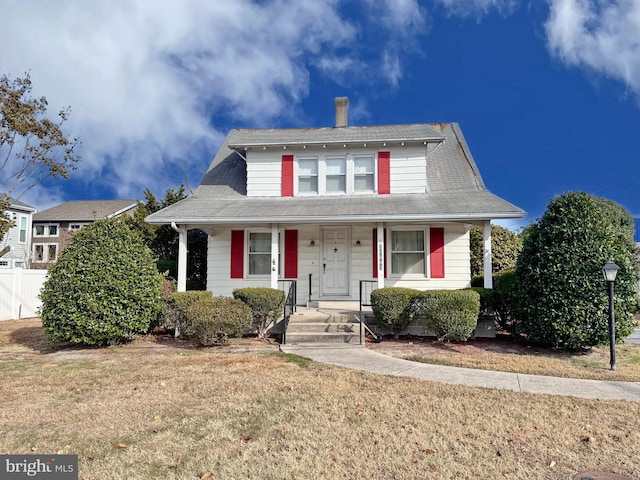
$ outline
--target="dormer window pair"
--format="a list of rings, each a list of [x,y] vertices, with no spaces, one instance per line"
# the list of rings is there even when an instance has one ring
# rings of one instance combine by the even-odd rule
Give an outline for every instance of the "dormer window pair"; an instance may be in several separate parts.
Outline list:
[[[284,155],[282,159],[282,196],[326,195],[370,193],[378,193],[390,193],[389,182],[389,152],[378,152],[378,154],[358,154],[336,155],[304,156]]]

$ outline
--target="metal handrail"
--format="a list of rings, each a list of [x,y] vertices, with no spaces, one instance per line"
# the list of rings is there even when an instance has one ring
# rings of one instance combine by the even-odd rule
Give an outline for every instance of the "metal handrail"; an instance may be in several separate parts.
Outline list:
[[[364,345],[364,333],[365,329],[373,335],[377,344],[381,341],[381,336],[375,335],[368,326],[364,322],[363,306],[371,306],[371,293],[377,289],[377,280],[359,280],[359,310],[360,332],[360,343]]]
[[[296,312],[297,300],[297,280],[292,279],[288,280],[287,279],[283,280],[279,280],[278,283],[283,285],[283,291],[285,291],[287,281],[289,283],[289,287],[286,295],[283,316],[284,326],[284,330],[282,336],[282,343],[285,344],[286,342],[286,333],[290,317]]]

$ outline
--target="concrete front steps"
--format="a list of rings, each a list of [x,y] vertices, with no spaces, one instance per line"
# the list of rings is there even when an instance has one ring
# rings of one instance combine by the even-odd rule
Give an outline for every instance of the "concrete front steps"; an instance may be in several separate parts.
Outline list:
[[[339,343],[360,344],[360,324],[353,311],[309,308],[299,308],[290,318],[285,338],[285,344],[306,344]]]

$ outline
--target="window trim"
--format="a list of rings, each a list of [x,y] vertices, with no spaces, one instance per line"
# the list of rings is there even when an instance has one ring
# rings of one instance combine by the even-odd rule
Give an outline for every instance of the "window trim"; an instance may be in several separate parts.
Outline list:
[[[271,271],[265,274],[254,274],[250,273],[250,238],[252,233],[268,233],[271,237],[272,230],[267,228],[248,228],[244,230],[245,234],[244,253],[246,269],[245,278],[258,279],[270,278]],[[283,270],[283,262],[282,257],[284,250],[284,235],[282,229],[278,229],[278,278],[282,278]],[[271,249],[269,249],[269,257],[271,257]],[[262,255],[266,255],[266,253],[261,253]]]
[[[28,219],[26,216],[20,215],[20,218],[19,216],[20,221],[18,231],[18,239],[19,243],[24,244],[26,244],[29,240],[27,232],[28,228]],[[23,221],[24,223],[24,228],[23,225]]]
[[[378,193],[378,151],[368,151],[352,153],[335,151],[333,152],[328,152],[318,155],[311,155],[297,154],[294,158],[294,196],[312,196],[316,195],[325,196],[356,195],[369,195]],[[345,164],[345,191],[327,192],[327,161],[333,159],[344,158]],[[373,189],[369,190],[355,190],[355,159],[358,157],[370,157],[373,163]],[[299,187],[300,173],[300,160],[315,160],[317,163],[317,191],[313,192],[300,191]]]
[[[395,226],[390,228],[384,240],[388,243],[387,261],[389,266],[388,278],[399,279],[431,279],[430,262],[430,230],[433,225],[403,225],[399,226]],[[393,273],[393,250],[392,237],[393,233],[399,231],[423,231],[424,246],[424,273]]]
[[[37,242],[32,244],[32,263],[43,264],[55,263],[59,256],[60,251],[60,247],[58,243],[45,243]],[[36,254],[36,250],[38,247],[42,247],[42,259],[38,259]],[[52,261],[49,255],[51,247],[55,247],[55,257]]]

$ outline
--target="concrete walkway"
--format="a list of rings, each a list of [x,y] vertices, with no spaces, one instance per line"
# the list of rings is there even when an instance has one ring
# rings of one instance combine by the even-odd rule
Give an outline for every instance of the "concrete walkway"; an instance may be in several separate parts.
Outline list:
[[[281,345],[281,351],[306,357],[315,361],[380,374],[410,377],[452,384],[461,384],[475,387],[496,388],[522,392],[569,396],[596,399],[616,399],[640,401],[640,382],[618,382],[572,379],[453,367],[418,363],[381,354],[359,345],[339,344],[302,344],[298,345]]]

